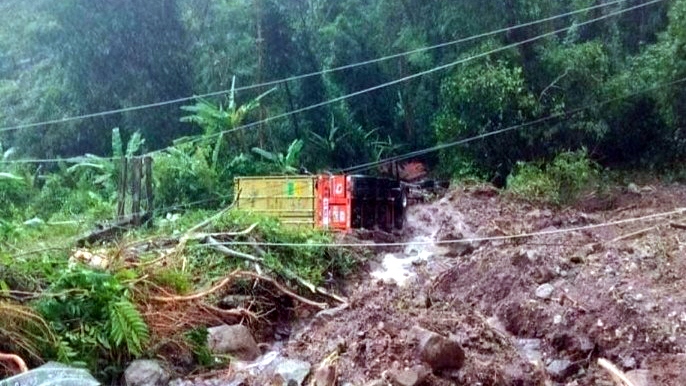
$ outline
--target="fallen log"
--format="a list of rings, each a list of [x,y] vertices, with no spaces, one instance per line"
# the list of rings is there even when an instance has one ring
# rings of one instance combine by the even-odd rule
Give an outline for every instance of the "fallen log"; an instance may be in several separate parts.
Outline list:
[[[78,239],[76,243],[78,247],[84,247],[87,245],[91,245],[97,242],[114,240],[122,235],[125,231],[137,226],[137,222],[140,221],[144,223],[148,222],[152,217],[152,213],[144,213],[143,216],[138,219],[132,217],[128,217],[102,228],[95,230],[88,234]]]

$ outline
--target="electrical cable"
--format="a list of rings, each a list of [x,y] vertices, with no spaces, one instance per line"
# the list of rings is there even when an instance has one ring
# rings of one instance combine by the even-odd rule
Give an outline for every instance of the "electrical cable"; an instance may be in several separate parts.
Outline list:
[[[388,82],[371,87],[325,101],[277,115],[231,129],[200,137],[186,141],[185,143],[194,143],[226,134],[253,127],[279,119],[335,103],[401,83],[443,70],[500,52],[526,44],[576,28],[641,8],[650,5],[665,1],[663,0],[651,0],[651,1],[608,14],[603,16],[582,22],[577,23],[570,26],[536,36],[531,38],[482,53],[445,64]],[[69,159],[35,159],[0,161],[0,164],[5,163],[38,163],[61,162],[77,162],[83,159],[82,157],[76,157]],[[146,153],[146,155],[156,154],[164,151],[174,146],[164,148]],[[101,160],[110,160],[115,159],[114,157],[102,157]]]
[[[191,143],[242,130],[300,113],[322,107],[398,84],[453,67],[500,52],[540,40],[546,37],[553,36],[571,29],[586,25],[657,3],[665,0],[651,0],[651,1],[615,12],[596,18],[543,34],[472,56],[445,64],[391,81],[341,96],[322,102],[288,112],[277,115],[258,121],[231,129],[222,131],[209,135],[187,141],[186,143]]]
[[[563,234],[606,227],[646,221],[663,218],[686,213],[686,208],[679,208],[672,211],[632,218],[602,223],[576,227],[511,235],[484,237],[479,237],[445,240],[400,242],[392,243],[283,243],[261,242],[225,242],[213,245],[236,246],[286,247],[382,247],[399,247],[429,245],[450,245],[477,242],[502,241],[543,236]],[[196,247],[212,247],[212,245],[199,245]]]
[[[602,106],[616,101],[630,98],[647,92],[681,83],[686,82],[686,77],[678,80],[650,87],[631,94],[595,103],[568,111],[557,113],[541,118],[521,124],[507,127],[464,139],[459,140],[452,142],[438,145],[424,149],[406,153],[405,154],[342,169],[338,171],[345,174],[360,172],[371,169],[377,166],[392,162],[396,162],[413,158],[448,148],[453,147],[500,134],[540,124],[555,119],[574,115],[582,111]]]
[[[616,0],[569,12],[492,31],[430,46],[354,63],[332,68],[252,85],[223,90],[187,97],[111,110],[28,124],[23,124],[0,128],[0,133],[5,132],[63,123],[141,110],[166,106],[206,98],[223,95],[234,92],[267,87],[317,76],[332,73],[376,63],[463,43],[539,24],[614,5],[630,1],[628,0]]]

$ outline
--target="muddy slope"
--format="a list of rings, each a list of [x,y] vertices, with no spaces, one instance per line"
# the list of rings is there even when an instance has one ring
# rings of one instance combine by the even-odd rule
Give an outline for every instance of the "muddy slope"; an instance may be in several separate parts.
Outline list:
[[[553,233],[520,239],[476,242],[443,246],[421,245],[394,251],[396,261],[407,259],[400,286],[379,273],[391,269],[382,259],[369,267],[371,275],[348,287],[351,307],[331,317],[320,317],[296,329],[284,351],[286,355],[317,363],[338,349],[339,382],[360,385],[383,376],[388,370],[407,368],[420,363],[417,347],[409,332],[416,325],[459,340],[467,353],[466,365],[462,370],[432,374],[424,384],[435,385],[467,384],[504,385],[566,384],[575,385],[613,385],[608,373],[597,365],[598,358],[608,359],[629,375],[643,375],[655,385],[686,385],[684,348],[686,343],[686,296],[684,242],[686,235],[679,222],[686,222],[684,215],[562,233],[556,230],[589,226],[670,211],[686,204],[686,188],[674,186],[646,189],[641,193],[617,192],[610,205],[599,211],[591,201],[582,209],[558,209],[535,206],[503,196],[489,187],[457,188],[437,202],[414,206],[409,216],[406,240],[445,240],[539,232]]]

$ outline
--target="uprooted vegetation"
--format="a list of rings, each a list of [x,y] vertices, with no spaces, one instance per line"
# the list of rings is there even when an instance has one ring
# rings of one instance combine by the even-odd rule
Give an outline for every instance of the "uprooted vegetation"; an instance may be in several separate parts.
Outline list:
[[[364,256],[359,253],[320,245],[332,242],[332,236],[312,230],[285,229],[275,220],[232,211],[223,211],[218,214],[192,212],[173,221],[162,221],[156,229],[131,233],[118,242],[81,250],[39,251],[32,255],[14,256],[6,252],[2,254],[0,321],[1,351],[19,354],[34,365],[49,359],[86,366],[101,379],[117,378],[126,364],[136,357],[162,357],[182,373],[224,363],[209,354],[206,347],[206,328],[220,324],[246,323],[267,337],[279,322],[284,323],[292,318],[293,304],[299,304],[315,312],[346,301],[325,288],[354,268]],[[259,243],[316,244],[311,247],[263,246]],[[156,237],[157,232],[171,234],[176,236]]]

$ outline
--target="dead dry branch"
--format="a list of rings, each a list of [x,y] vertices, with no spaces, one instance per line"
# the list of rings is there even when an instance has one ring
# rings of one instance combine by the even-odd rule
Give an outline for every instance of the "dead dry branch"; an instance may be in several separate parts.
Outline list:
[[[614,382],[619,386],[636,386],[630,379],[613,364],[609,361],[600,357],[598,360],[598,364],[602,367],[609,372]]]

